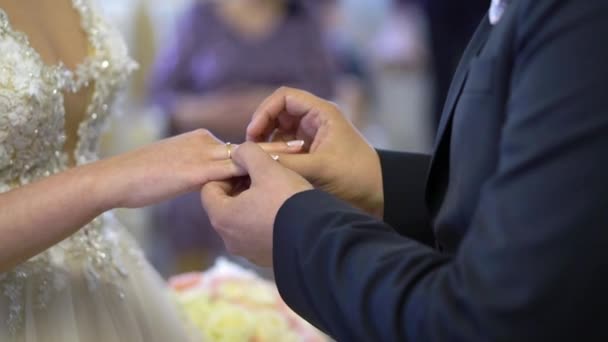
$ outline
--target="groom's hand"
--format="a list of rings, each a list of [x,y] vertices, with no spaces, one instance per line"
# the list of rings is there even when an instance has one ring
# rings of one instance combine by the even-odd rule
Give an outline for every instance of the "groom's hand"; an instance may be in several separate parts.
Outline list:
[[[247,130],[247,140],[256,142],[269,141],[292,141],[296,139],[305,141],[303,154],[281,155],[281,164],[302,175],[316,186],[374,215],[383,217],[384,201],[381,167],[378,154],[344,116],[336,105],[304,91],[288,88],[282,88],[276,91],[261,104],[254,114]]]
[[[235,194],[240,189],[236,188],[234,183],[226,182],[215,182],[209,183],[202,188],[201,197],[204,206],[214,227],[222,237],[229,252],[242,256],[262,266],[272,266],[272,259],[273,227],[276,215],[285,201],[295,194],[313,188],[309,182],[294,172],[282,166],[257,145],[250,143],[245,143],[237,148],[233,154],[233,159],[236,164],[247,171],[250,176],[250,186],[243,191]]]

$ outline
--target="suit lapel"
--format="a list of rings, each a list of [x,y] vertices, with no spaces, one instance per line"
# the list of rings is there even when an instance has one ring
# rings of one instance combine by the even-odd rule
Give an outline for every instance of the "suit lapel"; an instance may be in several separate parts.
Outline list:
[[[458,100],[467,75],[470,61],[479,53],[487,39],[491,26],[486,15],[474,34],[471,41],[463,54],[458,67],[454,75],[453,80],[448,93],[436,137],[434,152],[436,152],[445,133],[447,125],[453,113],[454,108]]]
[[[430,168],[427,180],[427,188],[426,192],[427,204],[434,217],[441,203],[447,187],[449,167],[449,145],[451,125],[451,121],[456,104],[457,104],[467,77],[470,62],[482,49],[487,39],[492,27],[486,15],[476,31],[462,57],[451,84],[443,111],[436,137],[434,149]]]

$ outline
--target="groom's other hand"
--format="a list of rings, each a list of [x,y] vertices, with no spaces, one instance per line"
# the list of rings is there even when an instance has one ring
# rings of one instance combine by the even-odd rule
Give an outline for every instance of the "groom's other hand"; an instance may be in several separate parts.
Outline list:
[[[281,206],[293,195],[313,188],[311,184],[298,174],[282,166],[256,144],[246,143],[237,148],[233,154],[233,161],[249,173],[251,182],[249,187],[243,191],[235,194],[234,184],[227,182],[214,182],[206,184],[202,189],[201,194],[202,202],[214,227],[222,237],[228,251],[234,254],[242,256],[261,266],[272,266],[273,236],[273,227],[276,216]]]
[[[372,214],[382,217],[384,206],[384,199],[380,161],[377,153],[345,117],[334,103],[324,100],[304,91],[284,87],[277,90],[262,103],[255,112],[247,130],[247,140],[256,142],[273,141],[304,141],[303,151],[308,153],[280,155],[281,163],[304,177],[317,187],[331,193]]]

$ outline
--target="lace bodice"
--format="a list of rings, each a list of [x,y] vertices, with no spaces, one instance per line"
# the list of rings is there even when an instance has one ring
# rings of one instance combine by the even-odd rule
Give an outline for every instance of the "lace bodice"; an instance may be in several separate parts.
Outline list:
[[[77,164],[87,163],[97,159],[98,143],[104,121],[112,111],[115,96],[126,81],[135,64],[128,56],[126,47],[119,34],[101,19],[88,0],[73,0],[74,8],[81,14],[82,26],[87,35],[91,49],[89,57],[73,72],[62,65],[46,66],[40,56],[30,45],[26,36],[12,28],[7,14],[0,7],[0,193],[7,191],[61,171],[68,167],[68,153],[72,153]],[[54,289],[61,287],[60,275],[68,268],[76,267],[86,273],[91,289],[99,279],[114,281],[114,277],[124,276],[120,266],[120,246],[109,229],[109,224],[100,217],[60,244],[9,272],[0,275],[0,290],[11,299],[11,326],[16,327],[21,319],[21,303],[24,283],[30,278],[36,278],[40,285],[39,302],[43,307]],[[75,151],[64,152],[65,132],[65,110],[63,100],[63,92],[76,92],[93,84],[93,93],[78,131],[78,141]]]
[[[94,93],[87,109],[86,118],[80,125],[78,146],[73,153],[77,163],[85,163],[97,159],[97,147],[102,124],[110,112],[114,97],[118,89],[125,81],[134,64],[127,55],[126,48],[119,35],[100,19],[85,0],[74,0],[74,6],[81,14],[83,30],[87,33],[93,52],[73,73],[62,65],[48,66],[44,64],[40,56],[29,44],[25,35],[12,29],[7,15],[0,9],[0,89],[0,190],[4,191],[59,171],[67,166],[67,157],[62,149],[65,140],[64,123],[65,110],[63,104],[63,91],[76,92],[94,81]]]

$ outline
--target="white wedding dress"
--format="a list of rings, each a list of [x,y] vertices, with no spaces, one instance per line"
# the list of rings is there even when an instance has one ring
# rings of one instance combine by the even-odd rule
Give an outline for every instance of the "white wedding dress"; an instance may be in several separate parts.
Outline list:
[[[8,272],[0,274],[0,341],[29,342],[148,342],[189,341],[193,339],[190,330],[186,328],[162,280],[146,261],[130,236],[113,218],[111,213],[106,213],[64,241]],[[26,36],[12,28],[5,12],[0,9],[0,192],[5,192],[66,169],[69,159],[63,147],[65,142],[63,92],[75,92],[91,84],[94,88],[85,119],[80,125],[78,132],[79,141],[73,155],[77,165],[96,160],[98,143],[103,122],[111,112],[113,100],[134,66],[118,33],[102,20],[87,0],[73,0],[74,8],[79,12],[93,52],[73,73],[63,66],[49,66],[44,64],[40,56],[29,44]]]

